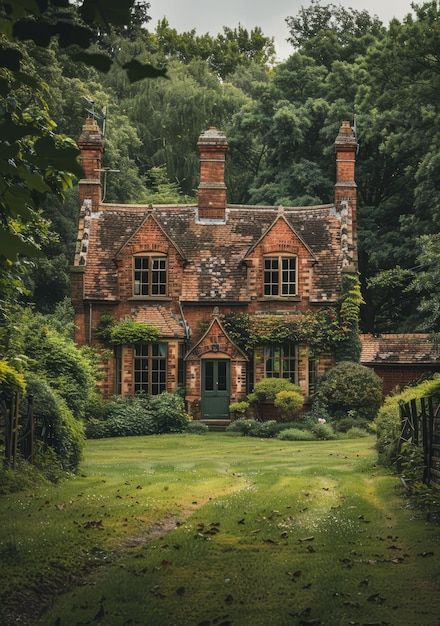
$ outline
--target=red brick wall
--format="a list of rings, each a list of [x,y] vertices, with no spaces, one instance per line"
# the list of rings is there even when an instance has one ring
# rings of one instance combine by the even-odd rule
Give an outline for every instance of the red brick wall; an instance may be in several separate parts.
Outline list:
[[[224,174],[225,170],[225,159],[226,145],[200,145],[200,184],[198,190],[198,196],[199,218],[224,219],[227,198],[226,193],[225,178]]]
[[[284,311],[289,308],[296,309],[307,309],[312,287],[313,256],[284,220],[280,218],[251,253],[248,269],[248,291],[252,302],[249,308],[250,312],[261,310],[270,311],[279,309],[281,304]],[[269,254],[288,254],[297,256],[297,271],[298,295],[297,299],[264,297],[264,257]]]
[[[230,403],[243,399],[246,395],[246,378],[247,362],[245,357],[236,348],[230,341],[219,324],[215,321],[209,331],[190,354],[186,362],[186,370],[187,390],[186,397],[190,412],[195,420],[201,417],[200,403],[201,393],[201,381],[202,361],[204,357],[208,356],[214,358],[226,358],[230,360]],[[218,344],[219,348],[217,353],[212,353],[212,344]]]
[[[178,300],[181,290],[183,266],[183,262],[179,254],[169,241],[155,221],[155,220],[149,217],[134,236],[122,250],[118,262],[118,277],[119,297],[123,302],[133,297],[133,255],[142,253],[163,254],[167,256],[168,270],[167,274],[168,278],[168,290],[167,297]],[[156,302],[159,299],[155,297]]]
[[[384,384],[383,391],[384,397],[399,388],[401,389],[410,383],[415,381],[423,375],[430,374],[436,371],[440,371],[440,365],[412,367],[410,366],[407,367],[399,365],[391,366],[378,366],[366,364],[367,366],[372,368],[379,377],[382,378]]]

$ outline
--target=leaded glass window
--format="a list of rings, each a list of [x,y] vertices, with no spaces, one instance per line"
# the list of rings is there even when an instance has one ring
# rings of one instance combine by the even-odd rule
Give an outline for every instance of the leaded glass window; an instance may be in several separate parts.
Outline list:
[[[166,390],[167,343],[140,343],[135,346],[134,363],[134,373],[135,393],[145,393],[149,395],[157,395]]]

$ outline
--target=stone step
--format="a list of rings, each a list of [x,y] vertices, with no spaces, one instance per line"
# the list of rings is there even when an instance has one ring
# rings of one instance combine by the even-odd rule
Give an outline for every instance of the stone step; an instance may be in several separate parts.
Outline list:
[[[206,424],[209,428],[210,431],[223,432],[226,428],[231,422],[231,420],[227,419],[201,419],[200,422]]]

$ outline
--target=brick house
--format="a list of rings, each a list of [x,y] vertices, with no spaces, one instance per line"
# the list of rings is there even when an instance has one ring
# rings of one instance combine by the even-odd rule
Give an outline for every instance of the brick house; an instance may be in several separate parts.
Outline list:
[[[408,333],[402,334],[387,333],[378,335],[362,334],[361,339],[362,350],[360,360],[362,365],[372,368],[378,376],[382,378],[384,383],[383,394],[387,395],[397,388],[401,388],[424,377],[429,378],[435,373],[440,371],[440,352],[439,347],[435,346],[430,335],[423,333]]]
[[[85,178],[80,181],[80,211],[77,246],[72,274],[72,298],[75,310],[76,332],[75,340],[79,344],[95,343],[97,324],[104,313],[154,325],[160,329],[160,340],[156,343],[120,346],[103,366],[103,395],[172,392],[183,387],[189,409],[195,418],[228,419],[228,404],[243,398],[255,382],[266,376],[283,376],[299,384],[307,397],[316,380],[332,363],[331,356],[309,359],[307,347],[293,344],[259,346],[250,354],[243,351],[231,340],[222,323],[222,315],[233,312],[254,315],[294,316],[307,311],[315,311],[336,303],[339,297],[342,272],[357,270],[355,161],[357,142],[349,122],[343,122],[335,142],[336,178],[334,203],[316,206],[293,207],[228,205],[224,174],[227,140],[223,133],[212,127],[201,134],[198,143],[200,155],[200,180],[197,205],[161,205],[113,204],[102,202],[100,177],[103,141],[99,127],[90,117],[85,123],[78,142]]]

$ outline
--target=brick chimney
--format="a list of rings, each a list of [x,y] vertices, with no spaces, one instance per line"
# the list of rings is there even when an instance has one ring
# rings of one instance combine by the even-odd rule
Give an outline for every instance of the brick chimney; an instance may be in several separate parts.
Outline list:
[[[228,145],[226,138],[224,133],[213,127],[211,127],[201,134],[199,138],[198,144],[200,155],[200,183],[198,189],[198,198],[199,218],[225,220],[226,201],[225,168],[225,155]]]
[[[79,190],[81,207],[85,199],[90,199],[92,203],[92,210],[97,211],[101,201],[102,196],[101,185],[101,174],[102,158],[104,146],[104,142],[101,131],[95,119],[91,117],[87,117],[82,128],[82,131],[77,143],[80,149],[80,160],[84,173],[85,178],[79,181]]]
[[[347,240],[350,253],[351,263],[357,268],[357,186],[355,180],[355,165],[358,146],[357,140],[353,129],[349,121],[343,121],[335,141],[336,165],[335,204],[336,208],[340,210],[343,222],[342,227],[342,231],[343,239]]]

